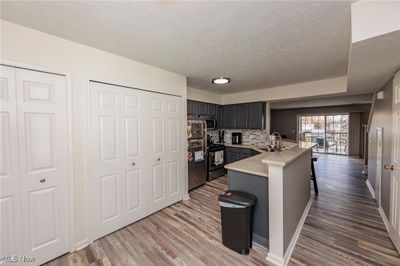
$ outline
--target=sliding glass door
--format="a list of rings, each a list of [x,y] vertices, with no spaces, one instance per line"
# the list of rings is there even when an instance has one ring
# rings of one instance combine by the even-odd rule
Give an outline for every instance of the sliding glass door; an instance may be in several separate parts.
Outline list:
[[[314,151],[322,153],[343,154],[347,156],[348,152],[349,119],[349,114],[340,114],[338,115],[302,115],[298,117],[298,140],[316,144]]]

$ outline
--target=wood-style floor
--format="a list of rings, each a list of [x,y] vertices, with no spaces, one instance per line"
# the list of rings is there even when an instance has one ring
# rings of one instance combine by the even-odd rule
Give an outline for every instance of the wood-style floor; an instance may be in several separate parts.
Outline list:
[[[365,183],[366,177],[361,175],[363,165],[361,160],[345,156],[325,155],[314,155],[319,158],[315,164],[319,190],[319,196],[313,195],[314,201],[306,220],[295,248],[290,262],[294,264],[319,265],[400,265],[400,257],[390,239],[380,215],[375,201],[372,197]]]
[[[248,257],[236,253],[221,245],[220,226],[220,217],[217,194],[227,188],[227,178],[221,177],[191,192],[189,201],[178,203],[100,239],[82,250],[58,258],[47,265],[269,265],[265,260],[267,250],[255,245]],[[289,265],[400,265],[400,257],[390,240],[380,216],[375,202],[371,196],[365,183],[365,177],[361,177],[362,161],[344,156],[320,155],[316,167],[320,193],[316,196],[290,261]]]

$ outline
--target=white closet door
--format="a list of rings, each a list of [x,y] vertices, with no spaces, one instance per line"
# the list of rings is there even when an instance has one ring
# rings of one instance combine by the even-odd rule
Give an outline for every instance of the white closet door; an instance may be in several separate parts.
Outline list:
[[[66,85],[65,77],[61,76],[27,70],[17,69],[16,74],[17,102],[19,149],[20,174],[21,182],[21,195],[24,255],[37,258],[36,263],[40,264],[68,252],[68,225],[67,198],[68,156],[67,138]]]
[[[95,239],[99,238],[138,220],[150,214],[182,199],[182,181],[180,160],[181,146],[180,98],[107,84],[91,82],[91,159],[92,157],[94,226]]]
[[[161,94],[150,93],[150,108],[149,112],[151,124],[151,130],[150,132],[152,140],[149,147],[151,154],[150,158],[151,170],[150,209],[154,212],[174,203],[182,198],[180,162],[179,158],[181,150],[180,145],[181,138],[180,133],[180,98]]]
[[[147,206],[144,199],[146,188],[145,178],[146,172],[145,164],[147,163],[144,154],[144,148],[146,134],[144,121],[144,108],[145,104],[142,92],[121,87],[93,82],[91,86],[91,119],[92,123],[91,130],[92,161],[94,202],[94,231],[96,239],[112,232],[143,217],[147,214]]]
[[[151,129],[149,133],[151,137],[149,148],[151,153],[149,163],[151,167],[150,186],[150,208],[152,212],[162,209],[165,205],[166,193],[166,185],[167,181],[166,172],[166,151],[165,139],[166,141],[165,132],[165,113],[166,103],[163,95],[150,93],[149,96],[149,117]]]
[[[0,73],[0,90],[1,134],[0,153],[1,151],[0,186],[1,191],[0,194],[0,228],[1,236],[0,255],[7,255],[22,254],[21,223],[21,212],[19,187],[18,152],[17,124],[16,105],[15,72],[15,68],[1,66]]]
[[[118,91],[103,84],[91,83],[91,87],[92,115],[91,119],[92,127],[89,129],[93,131],[91,140],[92,152],[91,157],[94,180],[92,185],[94,194],[93,202],[94,206],[94,233],[97,239],[121,227],[121,201],[119,197],[120,191],[120,186],[119,184],[122,170],[121,139],[122,135],[119,116],[121,112],[120,102]]]
[[[121,184],[121,195],[123,199],[122,204],[122,208],[126,217],[124,222],[124,226],[134,222],[144,217],[148,214],[148,205],[146,199],[147,195],[148,185],[145,180],[148,175],[147,159],[146,154],[146,144],[148,139],[147,122],[145,116],[146,97],[144,92],[139,90],[125,88],[121,91],[123,101],[122,126],[123,133],[122,142],[123,151],[122,152],[123,163],[122,168],[123,174]]]
[[[182,172],[181,170],[182,166],[180,165],[182,153],[181,143],[182,139],[181,133],[182,129],[181,120],[181,101],[180,97],[172,96],[166,96],[166,130],[165,134],[166,142],[166,169],[167,183],[166,190],[167,204],[169,205],[174,203],[182,199]]]

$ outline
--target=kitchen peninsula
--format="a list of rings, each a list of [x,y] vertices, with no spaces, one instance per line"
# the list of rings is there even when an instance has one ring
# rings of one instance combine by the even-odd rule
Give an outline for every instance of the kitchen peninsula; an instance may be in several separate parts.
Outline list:
[[[252,145],[227,145],[227,148],[250,149],[259,154],[257,155],[228,164],[224,167],[228,170],[228,188],[231,190],[238,190],[254,194],[257,198],[257,204],[254,210],[253,233],[253,241],[268,248],[269,252],[266,259],[278,265],[284,265],[289,258],[305,218],[311,205],[310,180],[310,173],[312,150],[312,145],[305,143],[296,144],[285,142],[283,144],[289,149],[279,152],[267,152],[263,147]]]

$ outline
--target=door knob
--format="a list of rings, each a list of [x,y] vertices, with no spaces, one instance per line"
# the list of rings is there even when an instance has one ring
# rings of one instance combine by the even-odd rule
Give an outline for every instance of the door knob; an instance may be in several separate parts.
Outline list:
[[[400,170],[400,167],[399,167],[392,165],[384,165],[384,169],[387,170],[391,170],[392,171],[396,170]]]
[[[42,183],[46,182],[46,180],[47,179],[43,178],[41,179],[40,180],[41,184]]]
[[[132,166],[135,166],[135,162],[134,163],[133,161]]]

